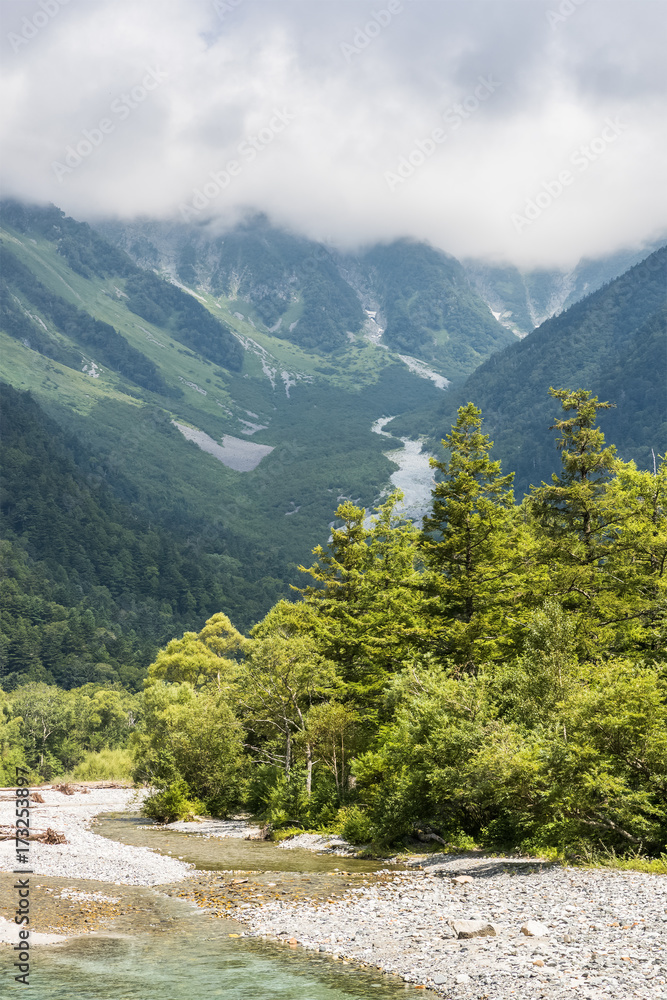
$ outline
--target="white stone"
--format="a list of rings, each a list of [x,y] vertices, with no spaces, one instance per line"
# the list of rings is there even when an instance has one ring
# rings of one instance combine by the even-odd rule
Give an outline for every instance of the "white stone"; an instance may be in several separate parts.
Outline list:
[[[530,937],[542,937],[548,935],[548,930],[546,926],[540,922],[530,920],[523,924],[521,928],[521,933]]]
[[[456,921],[449,921],[449,924],[456,934],[458,938],[463,939],[476,937],[497,936],[497,929],[493,924],[483,920],[458,920]]]

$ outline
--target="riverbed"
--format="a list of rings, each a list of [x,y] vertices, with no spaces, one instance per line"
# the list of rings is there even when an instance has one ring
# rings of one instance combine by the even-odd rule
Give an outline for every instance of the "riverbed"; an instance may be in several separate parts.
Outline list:
[[[416,987],[453,1000],[555,1000],[567,996],[590,1000],[608,1000],[612,996],[667,1000],[667,878],[658,875],[602,869],[567,868],[535,859],[435,853],[406,859],[401,866],[286,849],[272,843],[215,837],[205,823],[199,833],[152,826],[139,817],[133,790],[109,790],[105,798],[124,809],[87,826],[104,805],[105,791],[68,795],[41,789],[46,803],[34,806],[33,828],[47,820],[68,836],[68,845],[31,847],[32,930],[60,935],[58,945],[33,949],[31,979],[41,1000],[127,998],[178,1000],[182,997],[275,998],[282,1000],[336,1000],[375,997],[397,1000]],[[10,922],[16,901],[6,841],[0,854],[0,915]],[[3,982],[13,989],[12,950],[0,948]],[[0,823],[11,813],[11,795],[0,795]],[[98,879],[82,879],[81,872],[95,870]],[[127,868],[118,873],[119,855]]]
[[[369,875],[377,863],[317,855],[303,849],[285,850],[269,842],[217,837],[154,826],[138,814],[139,799],[133,789],[80,788],[70,796],[51,789],[39,789],[45,803],[32,805],[32,828],[37,832],[49,826],[66,835],[67,845],[31,844],[30,909],[32,938],[30,983],[41,1000],[123,1000],[179,1000],[183,998],[275,998],[279,1000],[363,1000],[373,997],[394,1000],[405,996],[405,986],[398,977],[327,955],[313,956],[292,944],[254,937],[235,917],[253,900],[310,901],[342,900],[353,879]],[[12,921],[16,901],[12,868],[14,843],[8,840],[0,843],[0,939],[9,942],[0,947],[0,993],[14,989],[11,945],[17,930]],[[0,792],[0,823],[12,821],[13,795],[7,790]],[[105,805],[126,810],[99,816]],[[48,934],[52,945],[36,947]],[[249,824],[237,823],[241,837]],[[95,872],[96,878],[80,877]]]
[[[421,525],[421,519],[430,510],[431,494],[434,484],[434,473],[430,466],[430,454],[423,449],[422,442],[405,437],[401,437],[402,447],[385,452],[385,456],[398,466],[397,470],[390,476],[391,489],[399,489],[405,494],[401,510],[406,518]],[[375,421],[371,428],[373,432],[389,438],[393,437],[383,429],[395,417],[391,416],[383,416]]]

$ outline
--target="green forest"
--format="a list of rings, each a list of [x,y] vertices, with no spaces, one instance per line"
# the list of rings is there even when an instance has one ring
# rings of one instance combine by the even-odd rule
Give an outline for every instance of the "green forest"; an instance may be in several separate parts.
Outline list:
[[[481,412],[472,402],[460,407],[437,460],[431,506],[421,528],[399,517],[400,494],[392,494],[372,515],[348,500],[337,508],[330,540],[316,548],[293,600],[280,600],[245,636],[217,609],[200,631],[173,631],[149,667],[143,685],[109,678],[64,689],[35,674],[0,691],[0,761],[3,784],[12,783],[16,763],[31,768],[33,778],[129,776],[154,788],[145,810],[157,820],[246,809],[279,831],[298,829],[334,830],[376,852],[420,836],[460,848],[481,845],[579,859],[616,855],[659,856],[667,839],[667,585],[667,462],[663,456],[649,472],[620,459],[599,428],[600,418],[613,407],[586,390],[549,389],[560,470],[520,499],[514,498],[513,475],[493,459]],[[152,600],[168,601],[176,625],[178,580],[162,580],[162,573],[180,571],[176,553],[160,553],[157,534],[135,549],[117,510],[117,538],[106,549],[125,553],[147,621],[152,619]],[[83,604],[63,620],[55,591],[20,598],[41,642],[75,641],[77,630],[100,628],[100,642],[113,641]],[[2,583],[7,595],[29,592],[15,581],[31,571],[29,552],[15,544]],[[88,570],[71,554],[58,586],[76,588]],[[30,516],[30,498],[17,497],[10,512],[13,518]],[[71,502],[88,502],[71,478]],[[23,648],[8,645],[19,659],[30,652],[29,636]],[[114,575],[108,580],[109,610],[114,610]]]

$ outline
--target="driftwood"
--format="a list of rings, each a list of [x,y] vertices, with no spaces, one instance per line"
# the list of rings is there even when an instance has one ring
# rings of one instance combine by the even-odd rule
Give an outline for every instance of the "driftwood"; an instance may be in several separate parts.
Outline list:
[[[435,833],[424,833],[418,832],[417,835],[418,839],[422,842],[435,841],[439,843],[444,846],[448,846],[447,845],[446,841]]]
[[[39,836],[37,839],[43,843],[53,845],[67,844],[68,843],[64,835],[55,831],[51,828],[47,828],[46,833]]]
[[[269,839],[271,833],[273,829],[273,827],[270,823],[263,826],[258,833],[247,835],[244,839],[248,841],[263,841]]]
[[[73,795],[76,790],[71,784],[67,783],[55,786],[54,785],[54,790],[62,793],[66,795]]]
[[[19,835],[20,839],[52,845],[63,844],[67,844],[68,842],[63,834],[56,831],[49,827],[46,831],[36,832],[32,833],[26,838],[23,830],[19,831]],[[16,828],[11,826],[2,826],[0,829],[0,841],[14,840],[17,834]]]
[[[30,801],[38,803],[44,803],[45,801],[41,794],[37,792],[33,792],[30,796]]]

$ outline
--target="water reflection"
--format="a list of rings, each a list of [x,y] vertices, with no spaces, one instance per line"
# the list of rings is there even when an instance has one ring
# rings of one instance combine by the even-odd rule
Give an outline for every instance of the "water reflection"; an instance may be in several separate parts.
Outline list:
[[[239,1000],[263,998],[270,1000],[366,1000],[370,997],[397,1000],[405,997],[405,985],[391,978],[299,952],[289,952],[281,946],[248,939],[229,939],[227,921],[207,919],[201,912],[185,915],[181,914],[170,934],[80,938],[56,949],[40,949],[33,959],[31,977],[33,994],[44,1000],[178,1000],[182,998],[217,998]]]
[[[284,849],[269,841],[248,841],[237,839],[199,836],[147,825],[147,819],[131,814],[108,814],[100,816],[93,828],[96,833],[122,843],[148,847],[184,860],[205,871],[240,870],[256,870],[280,872],[315,872],[322,873],[343,870],[354,873],[372,872],[386,865],[382,862],[318,854],[302,849]]]

